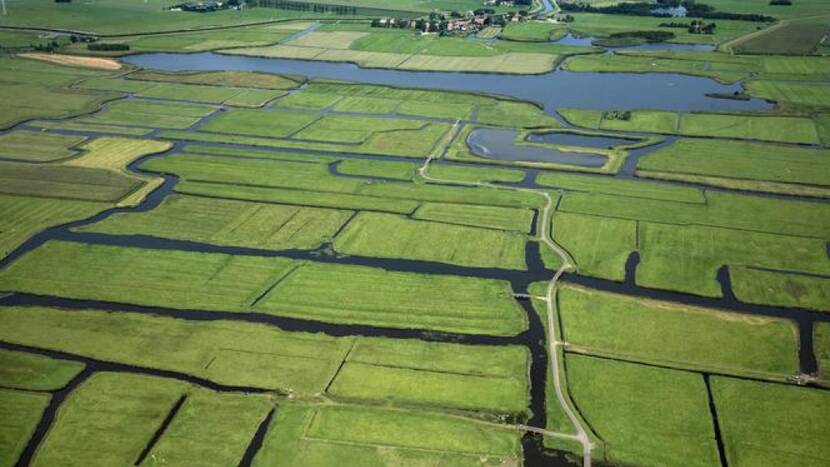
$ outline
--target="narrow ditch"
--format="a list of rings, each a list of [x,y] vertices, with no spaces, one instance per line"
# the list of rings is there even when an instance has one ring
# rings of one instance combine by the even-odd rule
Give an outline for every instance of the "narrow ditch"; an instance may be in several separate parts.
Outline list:
[[[138,456],[133,465],[138,466],[143,462],[163,435],[178,412],[187,399],[187,395],[182,395],[172,407],[167,415],[149,441],[145,447]]]
[[[710,382],[710,378],[708,374],[704,374],[703,378],[707,392],[708,403],[714,434],[719,456],[721,467],[728,467],[728,462],[720,425],[718,418],[717,410]]]
[[[243,457],[237,467],[250,467],[257,454],[263,445],[265,437],[270,427],[272,419],[276,412],[277,408],[273,407],[269,412],[265,418],[258,427],[250,443],[247,447]]]

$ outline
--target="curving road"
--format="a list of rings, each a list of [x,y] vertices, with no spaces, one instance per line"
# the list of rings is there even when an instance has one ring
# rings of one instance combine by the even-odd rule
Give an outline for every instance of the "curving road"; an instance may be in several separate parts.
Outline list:
[[[548,283],[545,296],[542,298],[546,303],[548,346],[548,351],[551,362],[553,386],[559,403],[563,411],[575,428],[576,436],[542,429],[523,426],[516,427],[547,436],[551,436],[574,440],[580,443],[583,449],[583,467],[591,467],[593,445],[587,430],[583,426],[582,421],[576,414],[572,408],[561,377],[558,347],[565,344],[557,339],[554,321],[554,303],[553,296],[556,285],[562,274],[574,267],[572,260],[566,251],[556,244],[553,238],[553,226],[551,222],[551,212],[553,208],[553,200],[547,191],[527,188],[503,186],[485,182],[471,182],[440,178],[429,175],[429,166],[436,157],[436,149],[427,158],[424,163],[418,170],[419,175],[426,180],[438,183],[451,183],[457,185],[476,186],[532,193],[541,196],[545,199],[545,205],[540,215],[538,233],[538,239],[552,250],[562,260],[562,264]],[[443,147],[445,152],[460,132],[460,120],[456,120],[448,134],[437,147]]]

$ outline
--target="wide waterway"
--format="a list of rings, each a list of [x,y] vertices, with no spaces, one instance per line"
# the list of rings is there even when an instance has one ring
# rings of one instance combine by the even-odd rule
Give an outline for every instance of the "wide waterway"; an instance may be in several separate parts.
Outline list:
[[[364,68],[348,63],[238,56],[212,53],[184,54],[153,53],[132,55],[124,58],[126,62],[140,67],[171,71],[254,71],[301,75],[311,78],[324,78],[400,87],[474,92],[503,95],[539,103],[551,114],[557,107],[568,107],[600,110],[647,109],[686,111],[760,111],[772,108],[773,104],[757,99],[746,101],[708,97],[709,94],[730,94],[742,89],[739,84],[725,85],[708,78],[663,73],[575,73],[561,70],[539,75],[513,75],[476,73],[408,71]]]

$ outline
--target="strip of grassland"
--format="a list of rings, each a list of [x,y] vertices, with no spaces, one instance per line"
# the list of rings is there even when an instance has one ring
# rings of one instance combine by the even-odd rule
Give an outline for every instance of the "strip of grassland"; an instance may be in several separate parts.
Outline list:
[[[156,102],[148,100],[119,100],[108,105],[106,109],[91,116],[74,120],[80,123],[133,126],[151,128],[185,129],[195,124],[200,119],[215,111],[214,107],[202,104],[176,104],[168,102]]]
[[[60,242],[50,242],[18,260],[0,273],[0,289],[73,298],[132,303],[142,305],[192,309],[234,311],[254,310],[276,315],[333,322],[506,335],[521,331],[526,324],[506,282],[451,276],[437,276],[389,272],[381,269],[322,264],[308,264],[282,259],[88,245]],[[396,297],[394,306],[389,305],[389,297]]]
[[[734,294],[741,301],[747,303],[767,304],[777,306],[792,307],[823,311],[830,311],[830,275],[822,276],[814,276],[807,274],[800,274],[789,271],[780,271],[760,269],[749,267],[731,267],[729,272]]]
[[[440,203],[425,203],[412,216],[418,219],[455,224],[470,225],[470,226],[526,233],[530,229],[534,214],[531,210],[489,206],[482,206]]]
[[[642,222],[639,226],[639,248],[641,252],[641,261],[637,268],[636,283],[643,286],[688,292],[709,296],[721,297],[721,287],[715,277],[720,265],[743,265],[787,271],[796,271],[830,275],[830,262],[826,258],[826,239],[772,234],[699,226],[684,226]],[[757,303],[766,294],[756,295],[744,295],[745,300]]]
[[[72,221],[89,217],[107,208],[107,204],[95,202],[5,195],[0,195],[0,258],[6,256],[36,233],[51,227]]]
[[[830,324],[819,322],[814,325],[814,350],[817,360],[820,380],[826,385],[830,385]]]
[[[817,83],[813,82],[807,83],[770,81],[766,80],[754,80],[747,83],[747,90],[751,95],[781,103],[788,103],[801,106],[814,107],[830,107],[830,86],[824,83]]]
[[[681,139],[671,145],[647,155],[640,160],[637,169],[652,172],[661,172],[681,175],[685,174],[797,184],[830,186],[830,151],[804,148],[733,141],[720,141],[704,139]]]
[[[43,412],[49,403],[50,395],[42,393],[20,391],[4,389],[0,389],[0,417],[3,421],[0,427],[0,464],[8,466],[16,465],[22,453],[33,434]]]
[[[391,327],[435,329],[452,332],[512,335],[526,328],[526,320],[519,306],[513,299],[509,284],[503,281],[451,276],[426,275],[396,272],[373,268],[311,263],[303,265],[278,283],[253,306],[254,310],[288,316],[337,323],[358,323]]]
[[[64,135],[27,131],[18,131],[0,135],[0,158],[17,160],[25,162],[50,162],[75,156],[80,152],[73,148],[83,142],[86,138],[79,136]]]
[[[820,466],[830,461],[830,447],[824,443],[816,443],[827,431],[830,418],[830,392],[787,385],[773,384],[719,377],[713,377],[710,382],[725,447],[726,457],[730,465],[745,466],[763,464]]]
[[[417,341],[398,341],[375,339],[362,339],[357,341],[327,392],[338,398],[369,401],[388,401],[396,404],[436,406],[477,410],[486,410],[509,415],[526,412],[528,393],[527,377],[529,357],[526,349],[519,347],[466,346],[454,344],[434,344]],[[488,361],[486,366],[481,365],[481,361]]]
[[[142,213],[118,213],[100,222],[83,227],[79,231],[124,235],[138,234],[224,245],[272,249],[314,249],[331,240],[334,235],[353,213],[349,211],[273,204],[265,204],[221,199],[174,195],[167,198],[158,208]]]
[[[784,116],[756,116],[732,114],[692,113],[680,113],[661,111],[636,110],[631,112],[631,117],[626,120],[605,118],[604,113],[600,111],[577,109],[559,109],[560,114],[573,124],[594,129],[655,132],[657,133],[741,139],[790,143],[816,144],[820,142],[815,123],[811,118]]]
[[[241,393],[218,393],[202,389],[191,388],[187,393],[187,397],[157,443],[147,454],[147,459],[142,465],[180,465],[191,464],[196,459],[209,459],[217,465],[234,465],[241,461],[257,429],[273,406],[268,397]]]
[[[718,464],[718,453],[712,422],[709,416],[706,388],[701,377],[697,374],[680,371],[660,369],[584,356],[567,354],[566,363],[570,392],[581,413],[602,440],[603,461],[614,464],[631,465],[671,465],[680,463],[685,465],[710,466]]]
[[[558,244],[568,251],[576,263],[579,274],[619,281],[625,280],[625,264],[632,251],[636,250],[637,221],[567,213],[557,213],[552,219],[554,238]]]
[[[631,297],[568,285],[560,287],[558,293],[558,310],[562,322],[563,338],[568,344],[567,351],[628,359],[688,369],[702,370],[783,380],[798,373],[797,330],[792,322],[783,319],[747,316],[715,310]]]
[[[371,181],[329,176],[327,164],[318,164],[209,156],[186,154],[173,154],[168,157],[153,159],[142,165],[144,169],[167,173],[174,173],[184,178],[185,182],[177,190],[191,182],[217,182],[235,186],[232,191],[254,193],[259,188],[281,188],[342,195],[356,195],[379,198],[378,202],[391,202],[396,205],[405,202],[411,204],[412,200],[442,202],[449,202],[518,207],[538,207],[538,197],[505,189],[479,187],[475,188],[416,183],[377,183]],[[291,204],[307,204],[281,201]],[[385,201],[380,198],[393,198]],[[350,207],[345,205],[332,207]]]
[[[349,406],[332,407],[286,404],[280,407],[269,428],[266,438],[253,463],[254,467],[303,465],[319,467],[345,462],[352,465],[422,465],[493,466],[517,463],[521,452],[518,433],[505,431],[494,427],[431,412]]]
[[[51,391],[58,390],[64,387],[86,367],[83,363],[61,360],[57,360],[38,355],[4,350],[0,352],[0,386],[7,388],[38,391]]]
[[[0,320],[3,324],[0,334],[4,341],[76,354],[95,359],[188,374],[229,386],[243,386],[303,395],[310,395],[322,391],[344,357],[351,343],[349,339],[337,339],[318,334],[283,331],[276,327],[251,323],[224,321],[192,321],[145,314],[33,307],[3,307],[0,311]]]
[[[334,240],[335,251],[351,255],[435,261],[474,267],[490,267],[526,270],[525,254],[525,246],[527,239],[525,234],[434,222],[412,220],[398,215],[379,213],[360,213]]]
[[[186,391],[188,384],[177,381],[136,375],[123,375],[112,373],[98,373],[90,378],[69,396],[58,412],[54,425],[37,451],[32,464],[36,466],[49,466],[59,464],[69,456],[88,465],[128,465],[134,463],[177,400]]]
[[[275,90],[290,90],[300,84],[299,79],[283,75],[269,73],[251,72],[227,71],[203,72],[180,72],[176,73],[145,70],[139,70],[127,76],[131,80],[136,80],[170,82],[189,84],[197,84],[221,86],[231,86],[247,88],[255,88]]]

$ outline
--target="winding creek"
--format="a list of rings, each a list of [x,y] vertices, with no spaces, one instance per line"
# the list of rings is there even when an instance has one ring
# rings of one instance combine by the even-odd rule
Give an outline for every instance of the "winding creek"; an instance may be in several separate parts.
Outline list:
[[[127,167],[133,172],[164,176],[164,184],[134,208],[113,208],[87,219],[52,228],[35,235],[0,262],[0,269],[48,240],[58,240],[162,250],[168,249],[269,257],[283,257],[301,260],[380,267],[388,270],[500,279],[508,281],[527,315],[529,329],[517,335],[506,337],[432,332],[426,330],[338,324],[255,313],[170,309],[127,304],[13,293],[0,298],[0,305],[56,306],[72,310],[93,308],[128,313],[146,313],[192,320],[232,320],[259,323],[297,332],[320,332],[334,336],[374,336],[486,345],[523,345],[531,352],[529,408],[531,413],[527,426],[546,429],[545,397],[549,362],[545,324],[528,299],[517,297],[528,293],[530,283],[550,280],[551,273],[541,261],[539,241],[528,241],[526,248],[527,271],[457,266],[436,262],[335,255],[327,247],[316,251],[241,248],[136,235],[112,235],[74,232],[72,228],[98,222],[117,212],[144,212],[155,208],[173,191],[178,180],[175,176],[148,172],[140,166],[150,159],[180,152],[185,143],[178,141],[172,150],[138,159]],[[646,108],[686,111],[695,110],[730,110],[753,111],[770,109],[772,105],[762,100],[739,101],[706,97],[712,93],[726,93],[741,89],[739,85],[723,85],[709,79],[670,74],[571,73],[562,71],[534,76],[504,76],[474,73],[410,72],[359,68],[352,64],[257,58],[204,53],[200,54],[150,54],[129,56],[124,60],[136,66],[166,70],[236,70],[273,72],[405,87],[477,92],[504,95],[539,103],[552,115],[558,106],[595,109]],[[802,374],[816,372],[816,359],[812,346],[812,331],[815,321],[830,322],[830,315],[810,311],[745,304],[734,299],[726,266],[717,274],[725,296],[722,300],[638,287],[633,279],[640,256],[635,251],[626,265],[626,281],[617,282],[569,273],[555,276],[558,280],[622,294],[726,310],[744,314],[781,317],[797,322],[800,336],[799,361]],[[149,374],[182,380],[220,391],[263,392],[261,388],[230,388],[207,380],[170,371],[104,362],[78,355],[0,342],[1,349],[19,350],[87,363],[87,369],[66,387],[56,393],[18,465],[27,465],[48,429],[62,400],[94,371],[118,371]],[[468,140],[472,149],[485,148],[481,157],[508,158],[519,148],[535,148],[514,145],[516,130],[493,130],[473,133]],[[563,454],[542,449],[540,435],[527,431],[523,438],[526,466],[569,465]],[[587,166],[601,166],[607,159],[598,154],[559,152],[545,148],[546,154],[521,155],[519,160],[566,161]],[[576,143],[603,148],[625,140],[584,140],[585,136],[558,132],[558,136],[538,135],[536,142],[567,145]],[[661,145],[634,150],[618,176],[632,177],[638,157],[675,139],[669,136]],[[539,189],[535,182],[536,169],[516,168],[527,173],[524,182],[499,184],[520,189]],[[255,435],[242,463],[249,463],[264,438],[264,423]],[[399,157],[302,151],[311,154],[401,161]],[[332,176],[355,177],[338,173],[336,162],[328,167]],[[208,143],[212,145],[258,149],[250,146]],[[466,161],[460,165],[491,167]],[[699,371],[706,378],[715,372]],[[99,136],[93,132],[82,132],[88,136]]]

